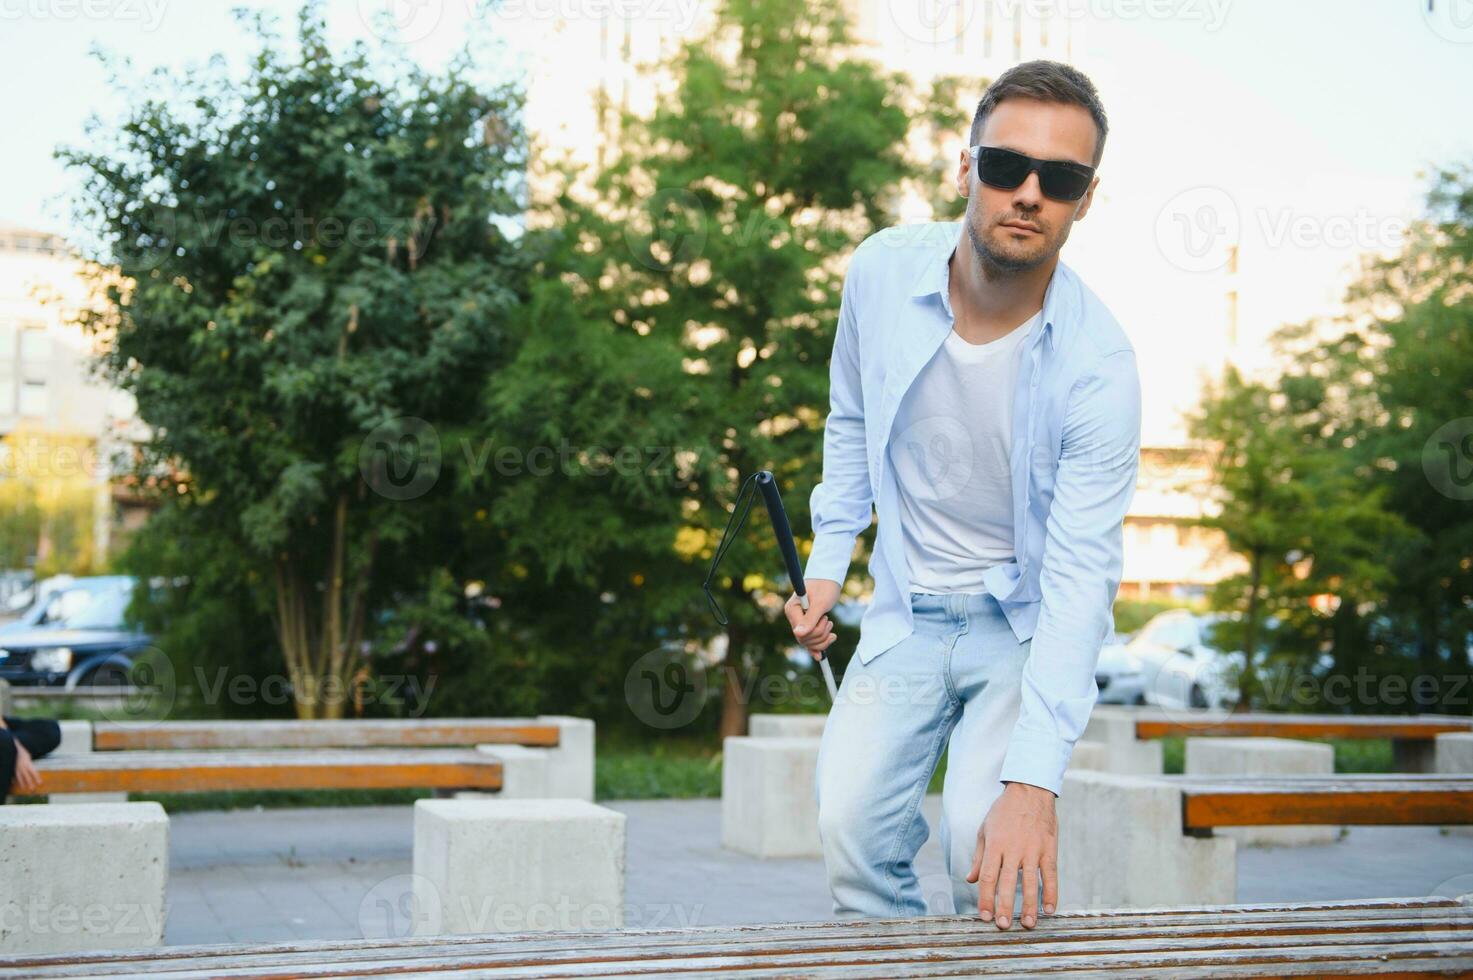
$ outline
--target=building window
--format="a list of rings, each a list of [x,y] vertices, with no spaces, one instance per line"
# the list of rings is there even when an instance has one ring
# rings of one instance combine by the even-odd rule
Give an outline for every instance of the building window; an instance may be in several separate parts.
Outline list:
[[[27,416],[44,416],[48,414],[49,406],[48,391],[45,381],[25,381],[20,388],[19,409],[19,414]]]

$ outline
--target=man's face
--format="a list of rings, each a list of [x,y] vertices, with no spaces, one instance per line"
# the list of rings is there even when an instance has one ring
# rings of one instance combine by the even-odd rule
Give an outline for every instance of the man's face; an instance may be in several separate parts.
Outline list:
[[[1045,197],[1040,188],[1038,174],[1032,172],[1018,187],[1008,190],[985,185],[977,179],[969,150],[963,150],[957,181],[959,193],[969,198],[965,217],[967,233],[977,254],[990,264],[1003,269],[1021,271],[1046,263],[1060,251],[1074,222],[1086,215],[1099,177],[1094,178],[1084,196],[1072,202]],[[1012,97],[998,104],[985,121],[978,144],[1005,148],[1042,160],[1066,160],[1092,166],[1097,133],[1094,121],[1085,107]]]

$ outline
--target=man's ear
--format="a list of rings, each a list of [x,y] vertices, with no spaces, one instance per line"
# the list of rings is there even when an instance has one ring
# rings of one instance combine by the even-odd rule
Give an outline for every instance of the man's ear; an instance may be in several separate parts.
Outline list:
[[[1092,203],[1094,193],[1099,183],[1100,177],[1093,177],[1089,188],[1083,197],[1079,200],[1079,205],[1074,216],[1073,221],[1079,221],[1085,217]]]
[[[971,156],[968,148],[964,148],[960,151],[958,171],[956,175],[956,187],[959,195],[965,198],[969,197],[971,173]]]

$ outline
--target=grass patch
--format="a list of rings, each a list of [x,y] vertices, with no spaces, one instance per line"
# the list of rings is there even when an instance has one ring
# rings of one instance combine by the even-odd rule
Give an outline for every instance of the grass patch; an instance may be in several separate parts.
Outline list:
[[[722,774],[720,749],[711,739],[667,737],[652,741],[614,737],[608,740],[602,739],[596,750],[595,797],[601,799],[717,798],[721,795]]]
[[[1334,751],[1334,772],[1339,773],[1386,773],[1395,772],[1391,740],[1387,738],[1361,739],[1320,738],[1299,739],[1298,740],[1330,744]],[[1161,739],[1163,743],[1163,771],[1167,774],[1180,774],[1184,772],[1185,736],[1169,736]]]

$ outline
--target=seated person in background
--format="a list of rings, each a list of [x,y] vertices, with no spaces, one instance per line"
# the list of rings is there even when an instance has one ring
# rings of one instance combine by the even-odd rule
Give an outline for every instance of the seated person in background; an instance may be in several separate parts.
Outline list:
[[[61,740],[60,726],[55,720],[32,720],[4,717],[0,719],[0,803],[4,803],[6,794],[11,791],[18,795],[34,793],[40,786],[40,777],[33,760],[42,758],[57,748]]]

